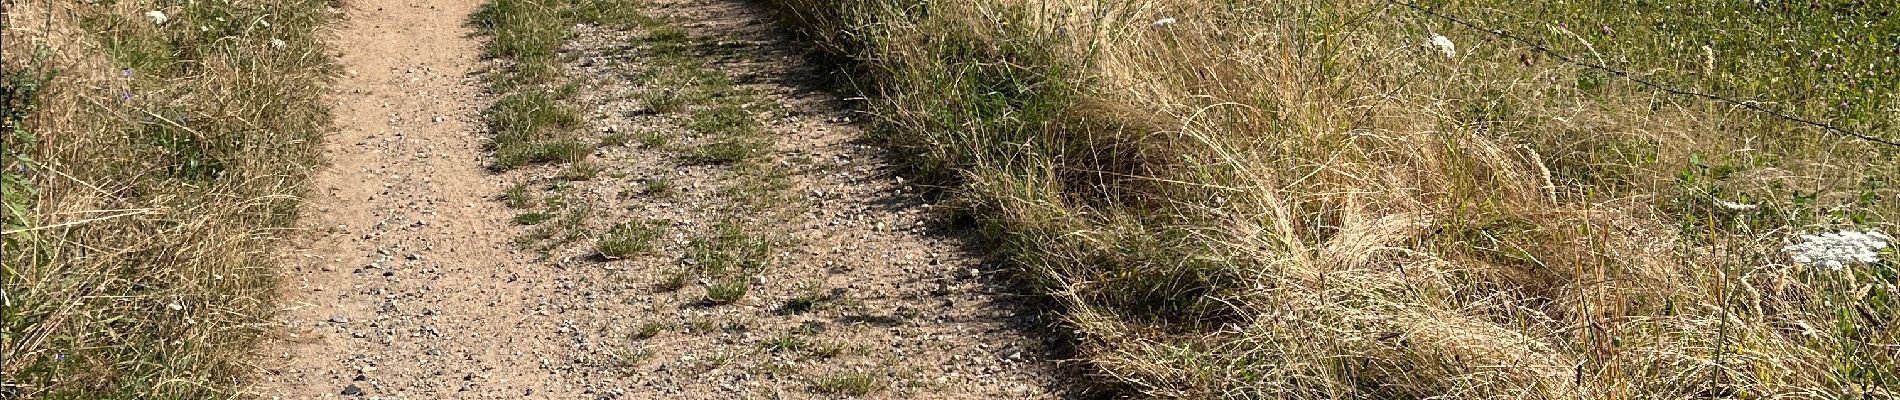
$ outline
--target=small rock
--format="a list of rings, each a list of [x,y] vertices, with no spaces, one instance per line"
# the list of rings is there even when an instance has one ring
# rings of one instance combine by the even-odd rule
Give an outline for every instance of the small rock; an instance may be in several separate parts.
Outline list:
[[[348,384],[341,392],[342,395],[351,396],[359,396],[363,394],[363,390],[354,384]]]

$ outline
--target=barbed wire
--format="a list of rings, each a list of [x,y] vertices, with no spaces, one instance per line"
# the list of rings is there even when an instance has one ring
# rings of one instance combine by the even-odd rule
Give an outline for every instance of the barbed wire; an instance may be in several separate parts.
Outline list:
[[[1709,93],[1671,87],[1642,78],[1628,72],[1597,63],[1579,59],[1554,50],[1542,43],[1499,29],[1488,28],[1451,15],[1439,12],[1410,1],[1384,0],[1390,4],[1397,5],[1477,31],[1525,45],[1537,52],[1542,53],[1568,64],[1601,71],[1650,88],[1674,95],[1700,98],[1734,105],[1777,118],[1818,128],[1826,132],[1893,147],[1900,148],[1900,142],[1854,131],[1846,128],[1762,106],[1758,101],[1738,99]]]

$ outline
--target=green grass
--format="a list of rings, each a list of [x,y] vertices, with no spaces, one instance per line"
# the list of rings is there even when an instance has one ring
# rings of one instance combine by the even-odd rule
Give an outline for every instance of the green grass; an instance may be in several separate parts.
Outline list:
[[[279,234],[295,227],[310,176],[324,164],[321,147],[331,119],[322,96],[335,71],[321,33],[334,17],[329,1],[265,0],[258,1],[79,4],[60,2],[7,2],[5,36],[0,45],[0,221],[0,282],[5,292],[0,321],[0,397],[11,399],[192,399],[237,397],[254,370],[257,343],[281,307],[274,289],[280,279]],[[152,24],[139,13],[158,8],[175,17],[171,24]]]
[[[711,234],[694,239],[688,243],[687,256],[689,261],[687,268],[670,275],[662,283],[662,289],[676,290],[689,280],[701,277],[707,281],[705,299],[709,304],[730,304],[742,298],[750,289],[751,278],[768,268],[771,249],[771,243],[747,231],[739,223],[727,221],[716,224]]]
[[[1638,74],[1644,79],[1684,89],[1773,103],[1771,107],[1895,139],[1895,113],[1900,110],[1900,59],[1891,51],[1900,41],[1900,18],[1894,18],[1894,4],[1743,2],[1694,0],[1663,3],[1636,2],[1614,7],[1585,3],[1525,2],[1489,7],[1466,5],[1440,7],[1438,11],[1466,18],[1487,27],[1505,30],[1547,44],[1559,52]],[[1591,82],[1613,79],[1593,72],[1579,76],[1583,87],[1598,87]],[[1570,29],[1552,29],[1550,24],[1559,20]]]
[[[671,180],[665,177],[648,178],[641,187],[641,194],[648,196],[665,196],[673,191],[673,184]]]
[[[780,306],[778,310],[781,314],[794,315],[806,313],[815,310],[829,298],[819,293],[813,292],[799,295],[788,299]]]
[[[655,240],[661,236],[665,227],[670,222],[662,220],[652,220],[648,221],[626,222],[616,224],[605,233],[597,239],[595,247],[598,254],[604,257],[612,259],[626,258],[636,255],[650,253],[656,249]]]
[[[561,180],[570,181],[586,181],[595,179],[604,168],[597,163],[585,161],[579,161],[569,164],[556,178]]]
[[[517,225],[537,225],[541,223],[554,218],[553,214],[542,212],[531,212],[527,213],[518,214],[510,220]]]
[[[666,147],[671,141],[671,137],[660,131],[655,130],[644,133],[639,137],[641,147],[645,149],[661,149]]]
[[[728,221],[716,224],[711,235],[696,238],[689,242],[687,256],[694,261],[695,268],[702,273],[717,277],[722,277],[735,274],[748,275],[762,271],[768,264],[771,247],[768,241],[749,232],[740,223]]]
[[[530,207],[534,205],[535,201],[534,195],[530,190],[529,185],[525,183],[518,183],[513,185],[503,193],[502,199],[505,206],[512,209],[522,209]]]
[[[697,146],[682,157],[684,162],[691,164],[730,165],[745,161],[764,148],[764,144],[756,141],[741,139],[722,139]]]
[[[637,0],[570,0],[571,6],[565,10],[566,18],[571,21],[616,29],[627,29],[643,26],[651,26],[660,22],[639,12],[640,8],[645,6],[646,2]]]
[[[655,285],[659,290],[665,292],[671,292],[680,290],[690,284],[694,276],[691,270],[682,268],[672,269],[662,273],[661,280]]]
[[[717,305],[734,304],[750,291],[750,280],[747,276],[739,275],[716,279],[705,287],[705,299],[707,303]]]
[[[633,339],[640,340],[650,339],[667,330],[672,328],[672,324],[667,323],[660,321],[648,321],[641,324],[640,328],[632,336]]]
[[[797,352],[802,351],[807,348],[808,344],[802,337],[794,334],[785,334],[765,341],[760,344],[765,349],[772,352]]]

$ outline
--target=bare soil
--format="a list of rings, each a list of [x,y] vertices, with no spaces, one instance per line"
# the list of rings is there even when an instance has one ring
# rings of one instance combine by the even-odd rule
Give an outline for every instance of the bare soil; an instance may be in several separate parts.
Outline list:
[[[638,399],[817,398],[1049,398],[1061,395],[1049,344],[1029,333],[1048,321],[1030,309],[982,258],[969,233],[952,228],[942,207],[896,173],[882,149],[860,141],[863,129],[835,93],[821,89],[821,70],[760,11],[740,1],[655,1],[648,11],[695,38],[692,52],[753,96],[744,108],[762,122],[771,144],[755,158],[777,177],[767,204],[735,205],[751,170],[681,162],[681,151],[704,141],[683,127],[684,116],[648,111],[639,94],[656,89],[629,77],[651,58],[629,45],[645,32],[584,26],[566,48],[567,74],[582,83],[574,103],[583,107],[584,131],[591,136],[660,134],[673,138],[667,146],[603,145],[588,160],[602,168],[591,180],[562,180],[563,166],[542,166],[492,173],[480,113],[491,99],[481,89],[478,40],[463,23],[479,0],[420,0],[397,3],[345,2],[343,25],[332,40],[344,69],[333,94],[337,127],[326,146],[331,163],[316,177],[300,246],[287,250],[281,334],[261,352],[257,398],[556,398]],[[709,236],[718,222],[735,223],[772,244],[769,261],[737,303],[705,302],[706,281],[665,288],[667,274],[701,261],[688,257],[691,240]],[[509,222],[520,211],[504,207],[500,194],[520,182],[535,188],[534,196],[584,203],[594,210],[576,231],[585,237],[539,250],[519,239],[535,230]],[[612,260],[594,253],[593,239],[617,222],[666,220],[662,235],[651,253]],[[674,187],[666,194],[631,195],[657,179]]]

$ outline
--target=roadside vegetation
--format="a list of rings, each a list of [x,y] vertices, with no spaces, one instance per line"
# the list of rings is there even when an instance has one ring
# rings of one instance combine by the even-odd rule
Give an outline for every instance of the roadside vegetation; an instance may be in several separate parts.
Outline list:
[[[1900,394],[1900,259],[1891,247],[1866,244],[1849,263],[1829,264],[1783,246],[1852,237],[1802,234],[1898,230],[1900,150],[1738,107],[1747,103],[1898,141],[1894,46],[1900,42],[1896,4],[1689,1],[1650,3],[1453,3],[1229,1],[1026,1],[774,0],[785,20],[842,62],[841,82],[863,94],[879,140],[905,153],[916,175],[947,184],[1025,281],[1062,303],[1081,358],[1109,383],[1139,395],[1172,398],[1885,398]],[[1559,54],[1682,90],[1737,97],[1738,103],[1675,95],[1499,37],[1499,31],[1527,38]],[[850,376],[821,382],[823,392],[849,394],[870,385]],[[1419,9],[1462,18],[1477,28],[1430,16]]]
[[[305,180],[321,161],[318,147],[329,118],[319,99],[331,64],[315,30],[329,21],[331,2],[314,0],[170,2],[7,2],[0,42],[0,102],[0,190],[4,190],[4,236],[0,262],[0,398],[193,399],[233,397],[253,372],[249,357],[276,307],[273,293],[279,271],[272,249],[296,219]]]

